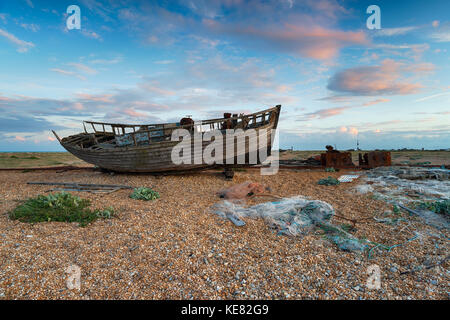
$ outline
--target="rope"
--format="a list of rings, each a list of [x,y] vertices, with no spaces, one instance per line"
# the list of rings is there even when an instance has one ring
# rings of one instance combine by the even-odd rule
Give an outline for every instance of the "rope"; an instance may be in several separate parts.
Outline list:
[[[419,237],[419,235],[415,235],[415,236],[409,239],[403,243],[398,244],[390,246],[387,246],[383,244],[379,244],[372,242],[370,243],[374,244],[378,244],[376,246],[370,249],[368,254],[368,258],[371,259],[371,255],[373,250],[379,247],[383,247],[389,252],[396,247],[402,246],[408,243],[409,242],[414,240]]]

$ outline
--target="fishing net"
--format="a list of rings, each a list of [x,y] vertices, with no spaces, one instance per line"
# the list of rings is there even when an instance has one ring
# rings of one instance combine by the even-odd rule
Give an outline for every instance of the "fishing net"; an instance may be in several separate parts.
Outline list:
[[[212,206],[213,212],[224,218],[227,218],[239,227],[245,225],[243,218],[263,218],[271,228],[278,230],[278,234],[282,234],[295,237],[301,237],[318,228],[322,229],[325,233],[325,237],[337,245],[340,249],[348,251],[362,251],[367,248],[366,244],[341,228],[332,224],[329,222],[335,212],[332,206],[324,201],[316,200],[310,200],[300,196],[289,198],[284,198],[278,201],[263,203],[248,207],[244,207],[239,203],[228,201],[223,201]]]
[[[363,185],[357,187],[357,192],[362,193],[373,192],[376,197],[389,202],[404,202],[432,200],[450,199],[450,170],[439,168],[403,167],[381,167],[367,171],[367,177],[365,180],[372,184],[367,187]]]
[[[367,172],[367,176],[364,180],[367,184],[361,184],[355,187],[355,191],[362,194],[371,192],[375,198],[397,205],[398,204],[405,205],[412,207],[419,205],[417,209],[412,211],[417,215],[427,224],[435,227],[439,229],[450,229],[449,216],[426,207],[419,207],[425,203],[435,204],[446,203],[450,200],[450,170],[443,168],[405,167],[378,167]]]

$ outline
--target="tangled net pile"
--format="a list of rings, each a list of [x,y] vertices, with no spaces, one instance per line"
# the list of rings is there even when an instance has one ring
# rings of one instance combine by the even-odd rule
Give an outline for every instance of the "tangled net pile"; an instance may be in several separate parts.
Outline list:
[[[273,228],[278,230],[279,234],[284,234],[290,236],[301,237],[318,228],[322,229],[325,233],[326,238],[338,246],[341,250],[350,251],[363,251],[367,249],[366,242],[355,237],[341,228],[330,223],[329,221],[335,213],[333,207],[329,204],[323,201],[317,200],[309,200],[300,196],[289,198],[285,198],[279,201],[262,203],[249,207],[244,207],[237,203],[229,201],[225,201],[218,203],[213,206],[213,211],[220,216],[231,220],[238,221],[242,218],[262,218]]]

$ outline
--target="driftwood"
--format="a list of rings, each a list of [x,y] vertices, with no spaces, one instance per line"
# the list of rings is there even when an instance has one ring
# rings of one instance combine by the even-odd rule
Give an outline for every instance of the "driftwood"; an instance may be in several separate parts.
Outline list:
[[[122,189],[133,189],[133,187],[124,185],[118,185],[96,184],[70,183],[59,182],[27,182],[27,184],[36,185],[43,185],[60,186],[60,188],[54,188],[48,191],[78,191],[96,193],[110,193]]]
[[[410,213],[412,213],[416,215],[420,216],[420,213],[415,210],[412,209],[405,206],[401,204],[397,204],[398,206],[399,207],[404,210]]]

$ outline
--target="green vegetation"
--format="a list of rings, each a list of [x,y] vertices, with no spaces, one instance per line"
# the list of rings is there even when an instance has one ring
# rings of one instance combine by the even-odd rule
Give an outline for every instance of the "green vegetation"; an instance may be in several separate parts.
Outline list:
[[[159,193],[149,188],[143,187],[138,187],[140,188],[135,188],[133,192],[130,196],[130,198],[140,200],[146,200],[144,201],[154,200],[160,198],[160,197]]]
[[[82,199],[65,192],[61,192],[59,193],[44,195],[38,195],[37,197],[28,199],[9,213],[9,217],[14,220],[18,220],[22,222],[32,223],[56,221],[61,222],[79,222],[79,225],[83,227],[92,222],[100,218],[103,219],[109,219],[115,215],[113,208],[109,207],[103,210],[92,210],[88,208],[90,205],[90,201],[86,199]]]
[[[336,170],[332,167],[328,167],[330,168],[326,168],[325,171],[328,172],[336,172]]]
[[[326,185],[328,186],[333,185],[337,185],[341,183],[337,180],[337,179],[330,176],[328,178],[324,179],[320,179],[318,182],[319,185]]]
[[[343,230],[347,232],[351,232],[354,231],[354,226],[351,224],[343,223],[345,224],[341,224],[340,227]]]
[[[418,162],[413,164],[416,165],[420,165],[418,166],[427,165],[431,165],[431,162],[429,161],[426,161],[422,162]]]
[[[415,206],[417,207],[415,208],[428,210],[445,216],[450,217],[450,200],[443,200],[441,201],[421,202]]]
[[[394,204],[393,207],[392,211],[393,211],[394,214],[400,214],[400,210],[398,206]]]

